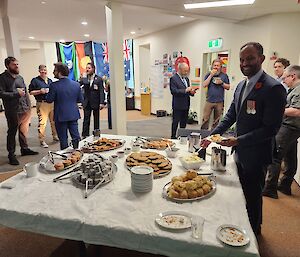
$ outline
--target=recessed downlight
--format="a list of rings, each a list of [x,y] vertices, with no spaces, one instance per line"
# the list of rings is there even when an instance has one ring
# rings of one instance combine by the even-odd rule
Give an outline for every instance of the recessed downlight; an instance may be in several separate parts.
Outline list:
[[[81,24],[85,26],[89,24],[88,23],[87,21],[82,21]]]
[[[30,39],[35,39],[35,37],[31,36],[27,37]]]
[[[90,34],[84,34],[84,37],[90,37]]]

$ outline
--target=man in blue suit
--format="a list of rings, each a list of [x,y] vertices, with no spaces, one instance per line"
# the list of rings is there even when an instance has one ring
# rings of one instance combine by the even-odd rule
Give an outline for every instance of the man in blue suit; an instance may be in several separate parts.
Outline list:
[[[71,81],[68,77],[69,71],[68,67],[62,63],[56,63],[54,69],[53,73],[55,78],[60,80],[51,84],[49,92],[45,100],[49,103],[54,102],[54,116],[55,124],[58,136],[60,141],[60,146],[62,150],[68,147],[68,130],[72,138],[72,144],[74,148],[77,148],[80,140],[80,137],[78,129],[78,120],[80,116],[79,110],[77,104],[78,103],[83,101],[83,98],[80,86],[78,82]]]
[[[219,125],[213,130],[211,134],[222,134],[236,122],[236,137],[231,137],[221,142],[221,145],[235,148],[235,159],[239,177],[246,200],[246,206],[250,223],[255,234],[259,235],[262,221],[262,192],[264,185],[267,165],[271,163],[275,147],[274,148],[275,137],[281,125],[286,99],[286,94],[285,90],[281,84],[263,71],[261,67],[265,57],[263,54],[263,47],[258,43],[254,42],[250,42],[241,47],[240,52],[240,68],[242,72],[247,78],[239,83],[234,94],[234,98],[226,115]],[[204,140],[201,145],[207,146],[208,142]]]
[[[185,128],[187,123],[188,115],[190,104],[190,96],[194,96],[196,90],[191,87],[188,77],[189,71],[189,66],[185,63],[180,63],[178,66],[178,71],[170,80],[170,90],[173,97],[172,100],[173,117],[172,124],[172,131],[171,138],[176,140],[176,134],[178,126],[178,123],[180,123],[180,128]]]

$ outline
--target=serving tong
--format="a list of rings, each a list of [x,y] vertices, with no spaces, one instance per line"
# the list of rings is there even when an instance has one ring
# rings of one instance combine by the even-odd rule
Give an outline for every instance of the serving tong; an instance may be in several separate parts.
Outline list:
[[[76,175],[79,174],[80,170],[81,172],[81,166],[77,167],[74,167],[76,168],[72,169],[69,171],[53,179],[53,182],[58,182],[56,181],[64,180],[70,178],[71,178]],[[68,174],[72,174],[73,175],[69,176],[66,175],[70,175]],[[74,174],[71,173],[76,173]],[[66,176],[67,176],[68,177],[64,177]]]

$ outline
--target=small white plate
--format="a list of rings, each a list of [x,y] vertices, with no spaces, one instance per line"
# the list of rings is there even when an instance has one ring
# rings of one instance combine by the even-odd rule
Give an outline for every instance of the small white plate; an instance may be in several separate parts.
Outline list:
[[[215,143],[219,143],[223,140],[224,140],[228,139],[222,136],[219,136],[219,140],[218,141],[214,139],[214,136],[213,138],[214,135],[212,135],[205,138],[205,139]]]
[[[179,211],[166,211],[168,212],[159,213],[155,219],[156,223],[165,228],[170,229],[177,230],[181,230],[186,229],[191,227],[191,215],[187,213]]]
[[[225,224],[220,226],[219,226],[217,230],[217,238],[224,243],[231,246],[238,246],[238,247],[246,245],[250,242],[249,236],[247,234],[245,230],[239,227],[234,225]]]

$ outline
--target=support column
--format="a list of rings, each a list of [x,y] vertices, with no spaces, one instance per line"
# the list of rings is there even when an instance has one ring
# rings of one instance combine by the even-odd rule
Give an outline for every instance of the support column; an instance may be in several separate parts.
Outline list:
[[[127,135],[126,120],[126,113],[125,90],[124,68],[123,49],[123,20],[122,9],[121,4],[113,2],[108,4],[105,8],[106,17],[107,35],[107,39],[109,55],[110,77],[111,106],[112,110],[112,125],[114,134]]]
[[[7,56],[12,56],[16,58],[18,60],[20,60],[20,55],[19,40],[17,36],[17,21],[15,18],[11,17],[8,16],[8,0],[2,0],[1,2],[0,0],[1,15],[4,33],[5,44],[7,53]]]

